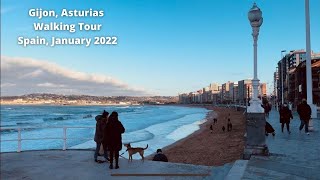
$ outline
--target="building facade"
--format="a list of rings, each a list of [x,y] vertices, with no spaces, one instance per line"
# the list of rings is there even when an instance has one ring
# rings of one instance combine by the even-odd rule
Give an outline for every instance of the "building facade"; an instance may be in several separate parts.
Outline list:
[[[306,54],[304,50],[297,50],[295,51],[291,51],[282,58],[278,63],[278,70],[275,76],[278,77],[276,84],[277,100],[278,104],[282,104],[282,95],[284,102],[291,102],[295,106],[301,102],[302,98],[306,98],[306,69],[305,64],[306,58]],[[312,62],[312,78],[313,104],[320,104],[320,100],[319,73],[319,65],[320,53],[316,54],[312,52],[311,56]]]

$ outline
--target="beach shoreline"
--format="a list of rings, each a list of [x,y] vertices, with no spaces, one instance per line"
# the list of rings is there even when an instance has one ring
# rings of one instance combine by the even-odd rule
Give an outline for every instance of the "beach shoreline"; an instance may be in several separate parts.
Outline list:
[[[191,134],[163,148],[162,151],[168,158],[170,162],[201,165],[212,166],[219,166],[233,162],[241,158],[244,146],[244,140],[243,136],[245,132],[245,117],[242,111],[236,111],[236,109],[223,107],[214,107],[210,105],[181,105],[185,107],[194,107],[205,108],[212,111],[207,113],[205,122],[199,125],[199,129]],[[233,130],[229,132],[227,130],[227,121],[229,117],[233,126]],[[154,153],[146,157],[146,159],[151,160],[155,154]],[[219,122],[213,124],[213,118],[217,118]],[[210,125],[213,126],[213,133],[210,132]],[[225,126],[226,130],[223,133],[222,126]]]

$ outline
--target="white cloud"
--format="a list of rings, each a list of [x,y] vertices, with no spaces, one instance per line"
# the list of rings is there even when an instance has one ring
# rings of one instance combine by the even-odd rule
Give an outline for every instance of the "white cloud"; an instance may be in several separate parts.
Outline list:
[[[89,74],[68,69],[47,61],[31,59],[32,58],[17,58],[1,56],[1,94],[5,96],[8,95],[18,95],[32,93],[48,93],[71,94],[77,94],[100,95],[106,96],[121,95],[129,95],[133,96],[150,95],[147,91],[141,88],[135,88],[112,77],[99,74]]]
[[[1,86],[1,88],[9,87],[16,86],[16,84],[10,83],[2,83]]]
[[[47,83],[43,83],[37,84],[37,86],[42,87],[53,87],[51,88],[60,87],[67,87],[65,85],[61,84],[57,84],[46,82]]]

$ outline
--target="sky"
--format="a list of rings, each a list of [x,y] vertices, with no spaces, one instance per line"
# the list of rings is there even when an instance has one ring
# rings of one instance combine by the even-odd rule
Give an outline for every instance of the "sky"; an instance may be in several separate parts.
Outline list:
[[[196,91],[214,82],[222,84],[228,81],[237,81],[253,77],[253,39],[251,35],[252,31],[247,15],[253,4],[254,0],[57,0],[53,1],[45,0],[1,0],[1,95],[18,95],[43,92],[69,94],[82,94],[112,96],[117,95],[141,96],[146,95],[169,95],[174,96],[184,92]],[[258,77],[261,82],[266,82],[268,86],[267,91],[271,90],[273,81],[273,73],[280,58],[282,50],[292,50],[305,49],[305,21],[304,0],[256,0],[257,5],[262,11],[264,20],[260,30],[258,42]],[[28,37],[40,36],[45,37],[76,37],[117,36],[119,44],[111,46],[93,46],[88,47],[74,46],[57,46],[53,47],[37,46],[24,47],[16,43],[19,36]],[[33,31],[33,22],[52,22],[75,23],[81,22],[103,24],[102,29],[97,32],[79,32],[73,33],[61,31],[47,32]],[[49,10],[55,10],[58,14],[64,8],[71,10],[104,10],[104,17],[96,18],[44,18],[40,20],[27,16],[30,8],[39,8]],[[311,49],[315,52],[320,52],[320,0],[310,0],[311,34]]]

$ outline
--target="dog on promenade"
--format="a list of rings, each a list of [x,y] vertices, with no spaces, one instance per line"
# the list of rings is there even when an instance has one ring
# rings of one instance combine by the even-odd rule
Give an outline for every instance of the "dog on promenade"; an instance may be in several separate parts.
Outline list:
[[[146,147],[147,148],[138,147],[134,147],[136,148],[131,147],[130,143],[126,144],[123,145],[128,148],[127,149],[126,151],[128,151],[129,157],[128,161],[130,161],[130,159],[132,163],[132,156],[132,155],[138,153],[139,153],[142,158],[142,161],[144,161],[144,155],[143,157],[144,153],[144,149],[145,151],[148,147],[148,143]]]

